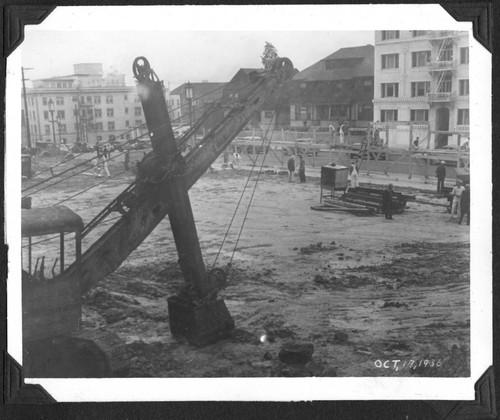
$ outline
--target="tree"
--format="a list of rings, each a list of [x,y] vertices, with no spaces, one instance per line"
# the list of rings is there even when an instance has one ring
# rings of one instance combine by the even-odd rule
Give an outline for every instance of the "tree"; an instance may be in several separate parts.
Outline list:
[[[278,57],[277,51],[275,47],[271,43],[266,41],[263,55],[261,56],[263,67],[267,70],[271,69],[275,61]]]

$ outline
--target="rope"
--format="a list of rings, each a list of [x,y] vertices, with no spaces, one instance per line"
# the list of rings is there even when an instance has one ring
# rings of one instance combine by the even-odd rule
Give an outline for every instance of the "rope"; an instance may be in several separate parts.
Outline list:
[[[127,172],[130,172],[130,170],[125,170],[121,172],[99,182],[81,191],[54,204],[54,206],[59,205],[88,191],[91,189],[95,188],[96,186],[100,185],[109,180],[117,177],[122,175]]]
[[[79,163],[61,172],[39,182],[35,184],[29,186],[22,190],[22,194],[23,193],[43,184],[53,179],[61,176],[75,169],[92,161],[96,157],[92,157]],[[141,138],[147,134],[143,134],[135,138],[127,141],[125,144],[132,142]],[[109,159],[113,159],[116,157],[121,155],[114,156]],[[44,188],[35,191],[37,192],[43,190]],[[120,152],[121,154],[126,153],[124,152]],[[33,192],[29,195],[34,194]],[[55,185],[54,183],[50,185]],[[56,165],[59,166],[60,164]],[[53,169],[54,167],[50,168]]]
[[[221,252],[239,208],[240,205],[245,193],[251,177],[256,166],[254,161],[239,199],[236,207],[229,224],[220,246],[217,254],[212,266],[212,270],[217,262],[217,261]],[[228,265],[230,266],[231,264],[241,235],[256,188],[268,151],[267,146],[265,151],[258,176],[252,193],[250,201],[248,205],[237,239],[235,246],[232,253],[230,261]],[[267,138],[268,133],[275,115],[277,114],[275,109],[273,117],[270,121],[265,134],[262,139],[260,147],[263,147],[264,143]],[[284,90],[282,90],[281,94],[277,103],[279,104],[282,98]]]
[[[25,196],[30,196],[42,191],[47,188],[52,187],[62,182],[80,174],[88,170],[88,168],[86,167],[81,170],[61,179],[57,181],[32,192]],[[94,157],[83,162],[79,164],[48,179],[47,181],[52,179],[63,174],[73,170],[80,166],[81,166],[96,158]],[[127,152],[120,152],[118,155],[112,156],[109,160],[117,158],[125,154]],[[44,183],[41,182],[35,185],[40,185]]]

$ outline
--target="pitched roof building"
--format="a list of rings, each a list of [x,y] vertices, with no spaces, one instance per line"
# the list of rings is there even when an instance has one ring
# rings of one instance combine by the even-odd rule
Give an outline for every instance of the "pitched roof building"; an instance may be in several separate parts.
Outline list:
[[[370,45],[356,47],[342,48],[295,75],[292,82],[291,98],[290,99],[291,125],[304,127],[338,125],[345,122],[350,126],[357,126],[366,127],[373,118],[373,109],[374,47]]]
[[[180,99],[180,114],[181,116],[179,121],[171,121],[174,123],[180,123],[185,125],[189,125],[191,121],[197,121],[208,108],[209,104],[220,101],[222,98],[222,90],[226,83],[210,82],[189,82],[193,90],[193,98],[190,105],[187,97],[186,96],[186,89],[187,83],[185,83],[172,90],[171,95],[176,96]]]

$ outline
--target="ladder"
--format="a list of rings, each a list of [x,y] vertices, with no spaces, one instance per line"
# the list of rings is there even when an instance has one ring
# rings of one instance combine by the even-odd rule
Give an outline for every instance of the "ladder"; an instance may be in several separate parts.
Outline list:
[[[363,138],[360,148],[357,155],[355,164],[357,172],[359,170],[362,162],[365,155],[366,154],[368,159],[370,158],[367,154],[367,150],[370,139],[370,136],[368,130],[367,132]]]

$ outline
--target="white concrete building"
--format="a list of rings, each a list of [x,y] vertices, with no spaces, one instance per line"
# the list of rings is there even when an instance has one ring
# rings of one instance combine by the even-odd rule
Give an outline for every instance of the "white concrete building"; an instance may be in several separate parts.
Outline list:
[[[147,131],[141,103],[135,86],[125,86],[125,75],[115,72],[104,74],[101,63],[82,63],[74,65],[74,74],[67,76],[59,76],[33,81],[33,88],[27,89],[27,102],[31,141],[32,146],[54,143],[65,143],[70,144],[79,140],[93,145],[99,142],[107,142],[114,139],[131,139]],[[23,100],[23,135],[22,144],[27,147],[26,122]],[[54,113],[51,114],[49,105],[52,100]],[[167,103],[169,103],[168,90],[165,91]]]
[[[401,135],[389,136],[389,147],[408,146],[408,134],[404,135],[405,129],[401,122],[412,122],[414,126],[414,138],[418,135],[422,142],[421,146],[427,147],[426,141],[430,141],[430,148],[440,148],[448,144],[457,144],[459,136],[450,132],[460,132],[462,141],[468,137],[469,127],[469,40],[467,32],[455,31],[379,31],[375,31],[374,122],[380,122],[382,127],[389,126],[393,129],[399,129]]]

